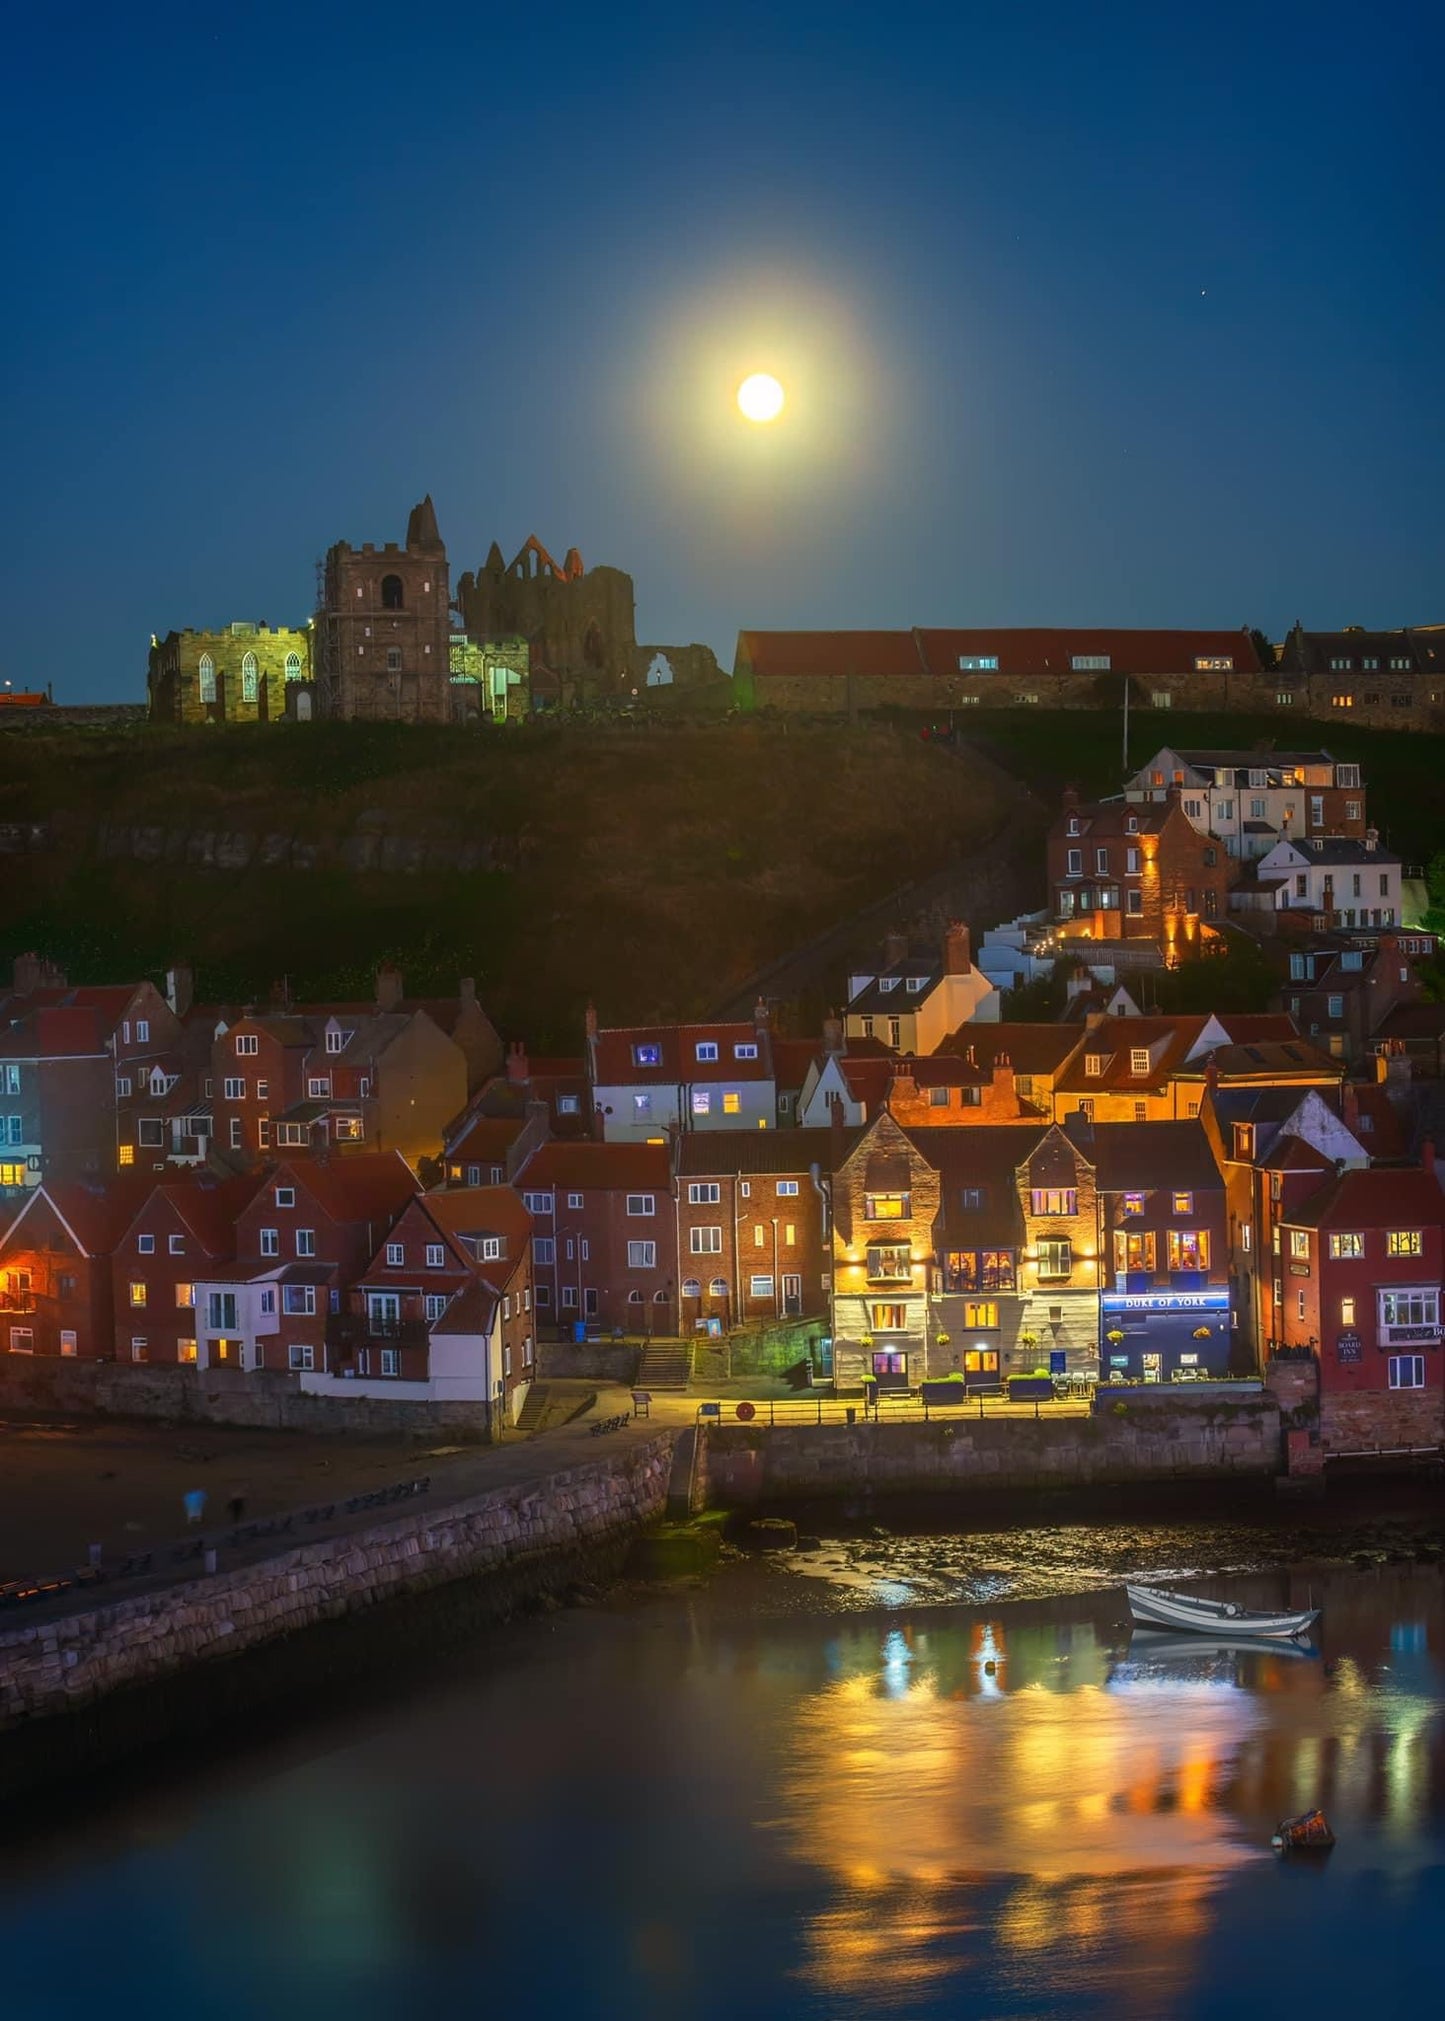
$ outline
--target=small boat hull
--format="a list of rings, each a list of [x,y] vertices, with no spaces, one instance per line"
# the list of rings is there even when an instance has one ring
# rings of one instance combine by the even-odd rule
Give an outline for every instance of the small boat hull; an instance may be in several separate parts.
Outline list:
[[[1225,1602],[1127,1583],[1126,1590],[1132,1619],[1140,1626],[1173,1632],[1257,1639],[1290,1639],[1303,1635],[1319,1617],[1319,1609],[1274,1613],[1246,1609],[1234,1602]]]
[[[1297,1817],[1284,1820],[1277,1826],[1271,1842],[1276,1851],[1315,1853],[1328,1852],[1336,1843],[1335,1836],[1323,1812],[1317,1809]]]

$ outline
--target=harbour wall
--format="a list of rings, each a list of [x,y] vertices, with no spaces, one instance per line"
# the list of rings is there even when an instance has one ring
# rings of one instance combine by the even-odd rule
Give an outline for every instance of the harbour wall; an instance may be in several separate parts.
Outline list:
[[[486,1402],[454,1402],[306,1394],[298,1376],[286,1371],[193,1368],[161,1364],[140,1364],[10,1355],[0,1361],[0,1411],[206,1423],[252,1429],[296,1431],[325,1436],[413,1437],[430,1443],[439,1439],[480,1442],[490,1437],[490,1413]]]
[[[1127,1407],[1123,1416],[940,1421],[811,1426],[708,1426],[702,1431],[694,1484],[693,1506],[729,1508],[860,1495],[881,1497],[1158,1482],[1207,1477],[1270,1478],[1281,1469],[1281,1418],[1274,1396],[1261,1394],[1200,1405]]]
[[[51,1620],[12,1626],[0,1633],[0,1792],[11,1793],[77,1758],[111,1759],[122,1729],[136,1746],[162,1739],[168,1727],[134,1708],[150,1689],[193,1670],[191,1705],[202,1699],[212,1728],[226,1694],[216,1686],[228,1659],[437,1587],[467,1582],[470,1621],[507,1613],[566,1586],[583,1569],[613,1572],[636,1531],[665,1508],[676,1433],[662,1432],[554,1473],[433,1509],[414,1509],[367,1528],[317,1540],[284,1553]],[[327,1669],[312,1653],[311,1680]],[[53,1734],[64,1735],[59,1763]]]

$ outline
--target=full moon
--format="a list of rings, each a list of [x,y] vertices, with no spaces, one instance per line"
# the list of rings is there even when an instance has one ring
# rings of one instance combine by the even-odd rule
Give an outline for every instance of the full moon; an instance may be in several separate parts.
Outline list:
[[[755,373],[744,380],[737,392],[738,406],[745,417],[756,424],[774,421],[783,408],[785,396],[781,383],[769,373]]]

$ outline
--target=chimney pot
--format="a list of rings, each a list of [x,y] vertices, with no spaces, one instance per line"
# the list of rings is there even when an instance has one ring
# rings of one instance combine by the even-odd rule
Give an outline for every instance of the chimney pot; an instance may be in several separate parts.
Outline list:
[[[507,1080],[514,1084],[524,1084],[530,1080],[529,1060],[524,1042],[516,1041],[509,1047],[506,1065]]]
[[[826,1055],[833,1057],[841,1056],[844,1051],[844,1038],[842,1021],[836,1016],[830,1016],[823,1022],[823,1050]]]
[[[375,988],[375,998],[378,1011],[385,1013],[393,1012],[399,1008],[404,994],[404,982],[402,971],[389,961],[377,970]]]
[[[969,929],[965,923],[953,920],[949,925],[944,937],[944,971],[949,974],[968,974],[971,970],[971,943]]]

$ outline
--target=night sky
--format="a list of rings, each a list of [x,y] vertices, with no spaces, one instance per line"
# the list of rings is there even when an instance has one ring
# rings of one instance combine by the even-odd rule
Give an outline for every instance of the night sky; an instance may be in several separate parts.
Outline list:
[[[309,614],[316,559],[333,539],[401,539],[409,505],[430,489],[456,574],[529,535],[634,573],[641,640],[708,642],[730,666],[737,627],[1043,623],[1392,625],[1444,620],[1445,182],[1439,113],[1445,13],[1438,5],[784,7],[211,5],[25,8],[9,22],[5,54],[4,583],[0,675],[71,701],[141,699],[151,631]],[[783,423],[750,431],[729,404],[738,379],[774,369],[790,392]]]

